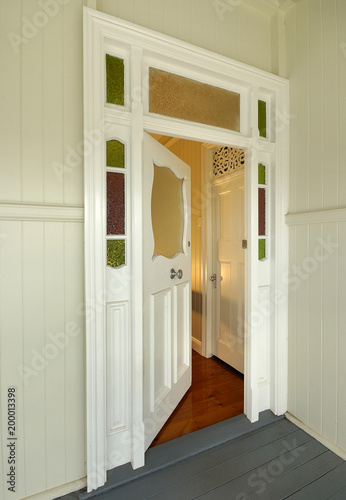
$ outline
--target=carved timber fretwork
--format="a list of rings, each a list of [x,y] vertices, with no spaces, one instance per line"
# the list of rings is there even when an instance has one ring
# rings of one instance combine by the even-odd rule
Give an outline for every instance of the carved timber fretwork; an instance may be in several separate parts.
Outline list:
[[[213,153],[213,176],[217,178],[226,173],[229,173],[243,169],[245,164],[245,151],[241,149],[229,147],[225,146],[220,148]]]

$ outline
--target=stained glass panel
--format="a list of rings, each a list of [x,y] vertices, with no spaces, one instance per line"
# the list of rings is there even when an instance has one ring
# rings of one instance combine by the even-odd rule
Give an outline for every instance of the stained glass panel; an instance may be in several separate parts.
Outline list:
[[[125,235],[125,177],[123,173],[107,172],[107,235]]]
[[[106,161],[108,167],[121,168],[125,168],[125,148],[124,144],[117,140],[108,140],[106,143]]]
[[[119,58],[106,54],[106,95],[107,93],[106,101],[111,104],[124,105],[124,63],[123,59]]]
[[[107,240],[107,265],[115,268],[125,264],[125,240]]]
[[[262,184],[265,185],[266,183],[266,173],[265,166],[262,164],[258,164],[258,184]]]
[[[267,129],[266,118],[267,118],[266,113],[267,109],[266,108],[266,102],[259,99],[258,104],[258,122],[259,136],[262,137],[266,138],[267,136],[267,132],[266,127]]]
[[[154,251],[153,256],[160,255],[170,258],[183,251],[184,206],[183,197],[183,180],[176,177],[172,170],[166,167],[158,167],[154,164],[154,178],[152,190],[151,210],[154,241]]]
[[[265,258],[266,256],[266,240],[264,239],[259,239],[258,244],[258,259],[261,260]]]
[[[154,68],[149,68],[149,110],[150,112],[172,117],[236,131],[240,131],[240,94],[224,89],[210,85]]]
[[[266,233],[266,209],[265,204],[266,206],[266,192],[265,188],[259,188],[258,191],[258,232],[259,236],[264,236]]]

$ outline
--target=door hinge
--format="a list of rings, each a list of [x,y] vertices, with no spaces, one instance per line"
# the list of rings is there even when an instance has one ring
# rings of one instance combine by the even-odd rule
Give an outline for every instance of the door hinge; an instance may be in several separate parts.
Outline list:
[[[248,240],[244,239],[242,241],[242,247],[243,249],[247,249],[247,241]]]

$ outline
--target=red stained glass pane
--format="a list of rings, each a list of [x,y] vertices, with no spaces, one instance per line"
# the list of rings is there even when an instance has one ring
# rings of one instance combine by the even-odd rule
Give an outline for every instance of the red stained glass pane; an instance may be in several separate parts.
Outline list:
[[[107,172],[107,235],[125,235],[125,189],[124,174],[120,173]]]
[[[266,200],[265,195],[266,197],[266,190],[263,188],[259,188],[258,191],[258,232],[259,236],[264,236],[266,233],[266,212],[265,208]]]

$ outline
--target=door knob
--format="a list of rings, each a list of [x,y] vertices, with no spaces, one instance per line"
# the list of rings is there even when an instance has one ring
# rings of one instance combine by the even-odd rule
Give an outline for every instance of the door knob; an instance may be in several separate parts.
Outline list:
[[[183,275],[183,271],[180,269],[177,271],[176,271],[172,268],[170,271],[170,278],[173,279],[174,277],[178,277],[178,279],[181,279]]]
[[[214,274],[209,277],[209,280],[212,281],[214,289],[215,287],[216,289],[216,284],[217,276],[215,272]]]

